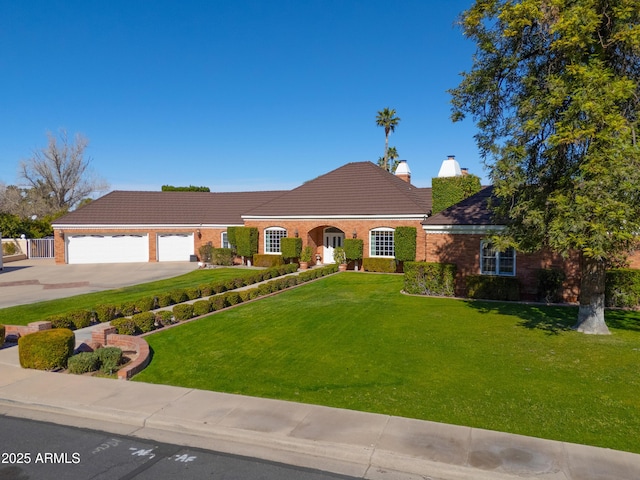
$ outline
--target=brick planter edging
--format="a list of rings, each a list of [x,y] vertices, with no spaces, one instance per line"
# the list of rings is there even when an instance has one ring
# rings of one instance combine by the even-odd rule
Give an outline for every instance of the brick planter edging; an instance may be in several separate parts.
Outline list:
[[[144,369],[149,363],[151,359],[149,345],[143,338],[135,336],[116,334],[115,333],[107,335],[107,346],[113,346],[121,348],[124,351],[135,351],[138,356],[116,372],[119,380],[127,380]]]

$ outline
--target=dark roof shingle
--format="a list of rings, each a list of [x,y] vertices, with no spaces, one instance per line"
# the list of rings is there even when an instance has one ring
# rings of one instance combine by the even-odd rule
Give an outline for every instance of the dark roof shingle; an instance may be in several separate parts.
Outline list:
[[[353,162],[318,177],[272,200],[245,212],[245,217],[266,216],[279,216],[356,215],[427,214],[431,208],[431,188],[418,188],[388,172],[370,162]]]
[[[286,192],[279,191],[231,192],[164,192],[142,191],[114,191],[56,220],[53,225],[143,225],[204,224],[237,225],[242,224],[241,214],[262,203],[267,202]]]

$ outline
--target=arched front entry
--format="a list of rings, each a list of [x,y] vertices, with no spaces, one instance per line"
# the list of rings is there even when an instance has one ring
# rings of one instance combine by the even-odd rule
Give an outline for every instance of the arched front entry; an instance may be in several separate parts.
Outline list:
[[[328,227],[324,229],[323,236],[324,241],[323,244],[323,263],[335,263],[333,257],[333,253],[335,248],[344,246],[345,233],[341,230],[335,227]]]

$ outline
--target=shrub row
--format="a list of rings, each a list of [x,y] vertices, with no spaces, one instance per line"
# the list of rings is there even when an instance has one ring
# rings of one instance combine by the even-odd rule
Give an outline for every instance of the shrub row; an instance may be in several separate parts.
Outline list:
[[[466,277],[467,291],[467,297],[475,299],[483,299],[507,301],[520,301],[520,283],[518,279],[514,277],[495,276],[487,275],[471,275]]]
[[[77,374],[81,374],[99,370],[107,374],[112,374],[120,364],[122,359],[122,350],[117,347],[104,347],[91,352],[84,352],[71,356],[68,360],[68,369],[70,373]]]
[[[455,285],[456,265],[451,264],[420,262],[404,262],[404,291],[411,294],[449,296],[455,295]]]
[[[362,263],[363,269],[370,272],[391,273],[396,273],[396,260],[392,258],[365,258]]]
[[[214,296],[206,300],[200,300],[191,304],[185,303],[174,305],[171,311],[148,312],[134,315],[130,318],[121,318],[113,320],[110,324],[117,329],[118,333],[132,335],[146,332],[163,326],[197,317],[263,296],[336,272],[338,268],[337,264],[305,271],[300,273],[299,275],[273,279],[256,287],[240,291],[227,291]]]
[[[43,370],[50,370],[58,368],[66,368],[69,357],[72,355],[75,345],[75,334],[69,329],[63,328],[35,332],[18,338],[19,359],[21,367]]]
[[[640,305],[640,270],[636,269],[614,269],[606,272],[605,303],[607,307],[636,307]]]
[[[206,297],[263,281],[296,271],[298,265],[282,265],[262,271],[257,271],[252,275],[244,277],[239,277],[223,281],[217,281],[189,288],[177,289],[161,293],[156,296],[146,296],[134,301],[126,302],[119,305],[107,304],[98,305],[92,310],[78,310],[52,316],[43,320],[52,322],[52,328],[66,328],[73,330],[89,326],[92,321],[107,322],[123,317],[129,317],[160,308],[182,303],[186,301]]]
[[[253,265],[257,267],[262,267],[271,268],[279,266],[284,264],[284,260],[282,255],[266,254],[254,254],[253,257]]]
[[[0,325],[0,346],[2,346],[5,342],[5,336],[6,330],[4,325]]]

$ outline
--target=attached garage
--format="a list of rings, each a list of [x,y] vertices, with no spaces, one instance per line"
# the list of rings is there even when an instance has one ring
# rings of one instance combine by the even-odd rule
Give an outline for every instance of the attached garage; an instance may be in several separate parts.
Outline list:
[[[157,260],[161,262],[164,261],[190,261],[190,256],[194,254],[194,238],[193,233],[187,234],[182,234],[169,233],[165,234],[157,234]]]
[[[66,237],[67,263],[72,264],[105,263],[122,263],[149,262],[149,248],[148,235],[122,234],[124,235],[70,235]]]

